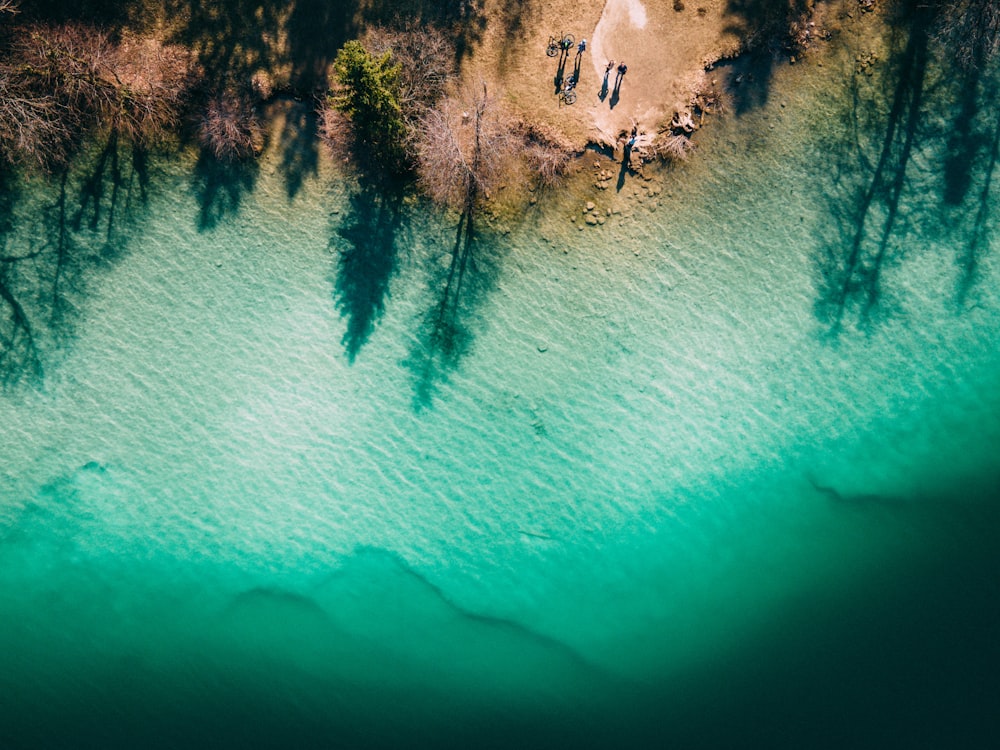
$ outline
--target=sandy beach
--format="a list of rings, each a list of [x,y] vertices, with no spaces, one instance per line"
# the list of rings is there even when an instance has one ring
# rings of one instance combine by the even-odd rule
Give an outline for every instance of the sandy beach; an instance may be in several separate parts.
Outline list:
[[[505,96],[524,119],[556,128],[578,149],[590,142],[612,144],[619,132],[636,126],[651,135],[677,112],[686,109],[705,80],[705,66],[740,51],[740,20],[728,13],[724,0],[702,0],[698,4],[660,0],[586,0],[579,2],[556,0],[536,5],[522,3],[515,14],[503,0],[487,0],[487,27],[463,65],[462,76],[469,83],[483,80],[503,90]],[[564,77],[579,70],[578,99],[571,107],[561,103],[554,84],[560,59],[547,57],[545,51],[550,36],[558,38],[567,33],[587,41],[587,50],[578,57],[574,47],[564,66]],[[605,68],[610,60],[627,63],[628,69],[616,96],[614,91],[615,69],[610,72],[607,89],[602,93]]]

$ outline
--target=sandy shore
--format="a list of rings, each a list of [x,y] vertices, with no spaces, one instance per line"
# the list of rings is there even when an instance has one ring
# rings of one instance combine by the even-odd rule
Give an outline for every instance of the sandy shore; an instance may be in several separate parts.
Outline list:
[[[498,88],[525,119],[556,128],[578,149],[590,142],[612,144],[619,132],[635,126],[651,135],[677,112],[686,109],[704,81],[706,65],[739,51],[738,20],[727,14],[725,0],[691,0],[675,4],[672,0],[552,0],[537,3],[523,2],[515,13],[509,0],[487,0],[487,27],[463,65],[462,75],[469,83],[482,79]],[[578,59],[575,48],[570,54],[564,68],[565,77],[579,70],[578,101],[571,107],[561,103],[554,84],[559,62],[544,53],[550,36],[560,37],[564,32],[587,41],[587,49]],[[629,67],[616,96],[614,89],[615,71],[609,75],[607,91],[602,86],[606,63],[612,59]]]

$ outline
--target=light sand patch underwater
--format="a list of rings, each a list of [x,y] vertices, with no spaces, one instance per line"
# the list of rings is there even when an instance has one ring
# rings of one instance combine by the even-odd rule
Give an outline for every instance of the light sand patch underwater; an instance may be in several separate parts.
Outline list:
[[[914,170],[899,202],[913,220],[892,236],[899,252],[881,273],[878,313],[863,317],[865,298],[848,297],[831,320],[828,251],[844,182],[831,179],[831,158],[857,154],[840,146],[842,111],[859,93],[802,66],[777,73],[767,107],[715,124],[697,161],[647,182],[625,174],[621,191],[544,195],[509,232],[483,230],[455,301],[448,281],[456,224],[416,199],[403,203],[391,232],[377,221],[389,211],[324,160],[291,191],[279,141],[217,214],[189,162],[156,163],[151,201],[107,250],[106,231],[73,230],[79,248],[106,248],[80,274],[88,293],[74,297],[73,335],[43,340],[46,375],[0,398],[3,523],[0,540],[0,739],[5,747],[469,747],[745,745],[809,747],[958,742],[970,746],[992,728],[997,684],[996,451],[1000,438],[1000,298],[993,238],[979,257],[969,305],[955,303],[965,231],[940,232],[944,208],[929,202],[938,174]],[[9,247],[26,247],[53,228],[39,217],[5,236]],[[52,206],[53,196],[34,184],[19,206]],[[586,197],[599,200],[604,224],[585,224]],[[933,164],[943,143],[927,140],[916,163]]]

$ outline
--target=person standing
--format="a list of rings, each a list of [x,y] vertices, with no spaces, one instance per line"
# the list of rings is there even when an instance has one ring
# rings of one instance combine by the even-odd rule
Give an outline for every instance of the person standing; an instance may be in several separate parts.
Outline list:
[[[577,54],[578,56],[583,54],[586,50],[587,45],[584,37],[579,43],[577,49],[578,49]]]
[[[621,84],[622,79],[627,71],[627,66],[624,62],[620,62],[617,68],[617,73],[614,86],[614,91],[617,93]]]

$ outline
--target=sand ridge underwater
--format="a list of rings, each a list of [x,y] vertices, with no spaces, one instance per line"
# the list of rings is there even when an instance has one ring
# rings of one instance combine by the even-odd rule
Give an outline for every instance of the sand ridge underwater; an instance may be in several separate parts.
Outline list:
[[[0,747],[924,746],[996,744],[998,687],[997,451],[1000,435],[1000,301],[991,224],[990,154],[995,116],[991,78],[976,85],[983,104],[967,125],[982,150],[957,201],[941,168],[955,143],[938,119],[955,105],[945,70],[932,58],[912,76],[913,49],[903,43],[876,76],[856,76],[852,49],[826,63],[843,73],[843,90],[807,65],[778,71],[767,103],[703,132],[703,154],[688,166],[599,202],[618,209],[603,226],[578,228],[582,194],[553,194],[507,233],[485,232],[457,299],[447,287],[455,225],[418,202],[387,203],[346,179],[325,159],[292,190],[278,141],[253,174],[208,175],[177,159],[151,163],[144,202],[135,187],[127,212],[69,225],[76,265],[66,266],[59,314],[36,331],[44,375],[7,388],[0,403],[5,438],[0,444]],[[52,240],[59,187],[38,182],[9,188],[8,249]],[[86,163],[66,184],[71,208],[85,183]],[[34,290],[44,267],[5,282]],[[918,110],[904,114],[917,84],[926,87]],[[51,296],[26,294],[34,316]]]

